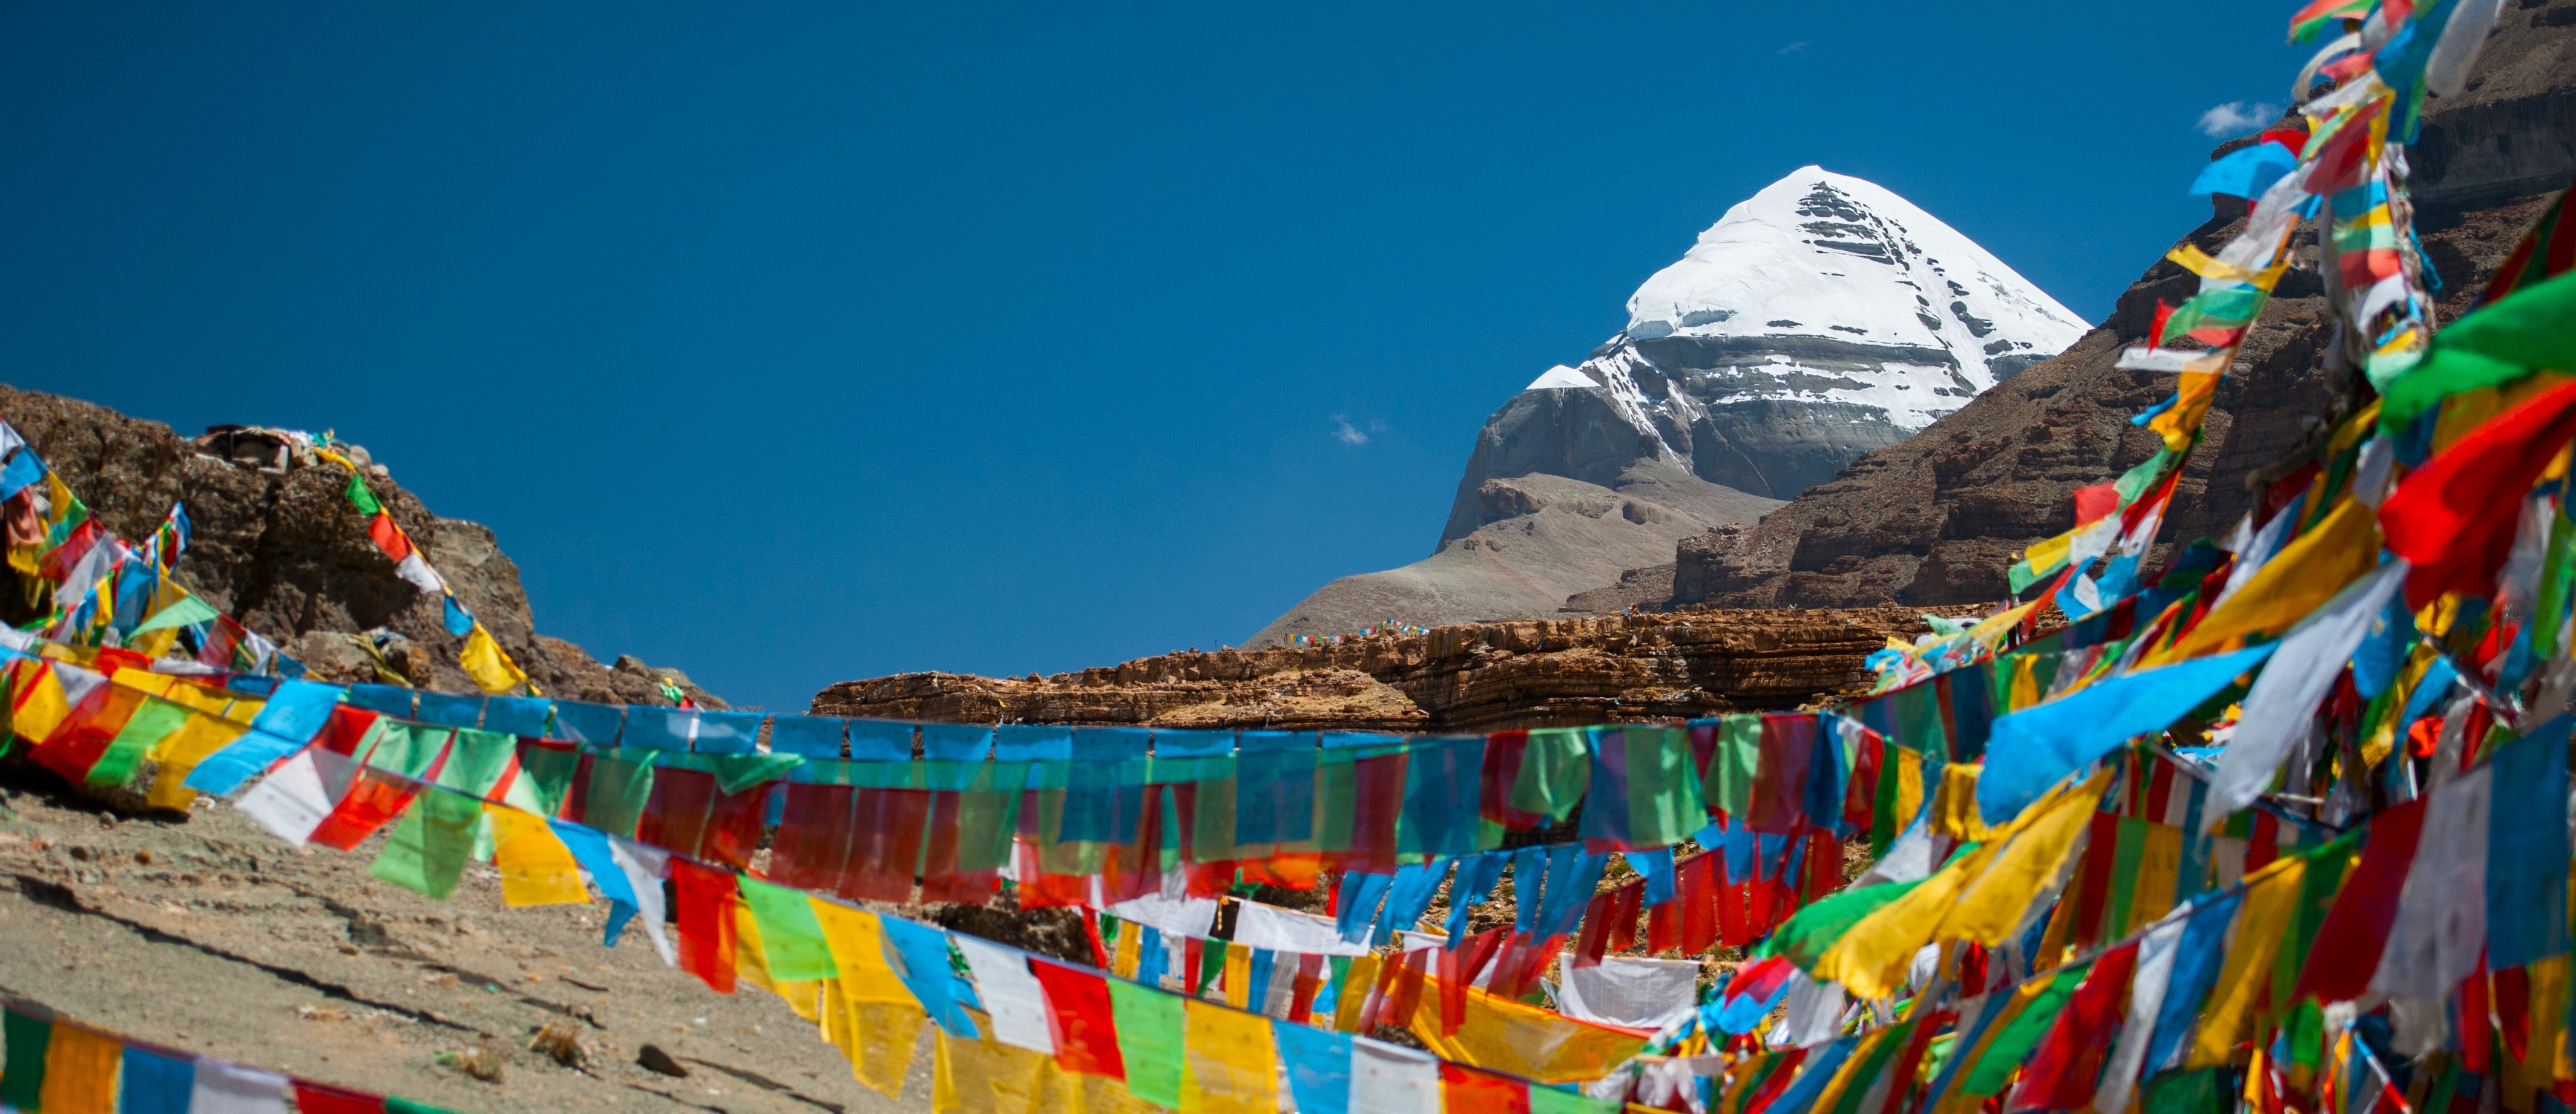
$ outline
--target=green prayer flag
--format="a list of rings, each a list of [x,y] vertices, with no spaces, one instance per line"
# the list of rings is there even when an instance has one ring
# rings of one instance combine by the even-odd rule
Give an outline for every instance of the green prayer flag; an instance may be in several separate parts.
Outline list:
[[[2557,649],[2556,637],[2566,611],[2572,577],[2576,579],[2576,523],[2567,516],[2568,507],[2562,502],[2558,514],[2551,516],[2550,527],[2531,625],[2531,653],[2536,661],[2549,661]]]
[[[581,752],[576,748],[529,744],[521,748],[520,757],[523,780],[532,785],[542,813],[551,816],[559,814],[578,773]]]
[[[1999,1030],[1966,1068],[1960,1086],[1961,1093],[1982,1098],[1999,1094],[2049,1029],[2061,1009],[2091,967],[2090,961],[2058,970],[2045,987]]]
[[[693,755],[689,757],[705,764],[709,772],[715,777],[719,791],[728,795],[738,793],[762,782],[774,780],[803,764],[806,760],[798,755],[782,753],[755,753],[734,755]]]
[[[822,929],[806,894],[743,875],[740,879],[740,892],[757,926],[767,973],[772,981],[812,981],[839,977],[837,966],[823,939]]]
[[[51,1023],[11,1010],[0,1016],[0,1047],[5,1047],[5,1067],[0,1067],[0,1104],[14,1109],[31,1111],[39,1109],[51,1029]]]
[[[145,619],[135,630],[136,634],[168,628],[188,626],[213,620],[220,614],[214,608],[197,595],[189,594]]]
[[[1528,1114],[1618,1114],[1623,1109],[1620,1103],[1588,1097],[1578,1092],[1540,1083],[1532,1083],[1528,1086],[1527,1097]]]
[[[1717,729],[1714,749],[1704,778],[1703,795],[1707,807],[1723,810],[1732,817],[1743,818],[1749,807],[1759,760],[1761,721],[1759,715],[1731,714],[1723,717]]]
[[[589,827],[630,839],[634,836],[653,787],[654,769],[650,762],[611,756],[613,752],[593,754],[591,774],[582,822]]]
[[[500,781],[517,755],[517,741],[515,736],[476,729],[458,728],[446,761],[440,770],[435,783],[477,798],[486,796]]]
[[[1350,849],[1357,808],[1355,750],[1325,750],[1319,756],[1316,767],[1312,831],[1317,850],[1330,852]]]
[[[371,517],[379,513],[382,509],[381,505],[372,494],[359,475],[353,472],[344,493],[361,515]]]
[[[1882,884],[1840,891],[1798,910],[1758,947],[1754,958],[1783,954],[1803,970],[1812,970],[1818,958],[1854,924],[1921,885],[1923,880]]]
[[[389,1096],[384,1099],[384,1109],[387,1114],[457,1114],[451,1110],[397,1097]]]
[[[1686,733],[1681,727],[1624,727],[1629,835],[1633,847],[1664,846],[1681,843],[1706,823],[1706,816],[1691,787],[1692,757]]]
[[[2125,935],[2134,902],[2139,871],[2143,853],[2148,821],[2135,817],[2122,817],[2117,820],[2112,871],[2113,884],[2104,912],[2105,922],[2098,927],[2097,940],[2116,940]]]
[[[2435,335],[2420,360],[2387,385],[2378,424],[2383,431],[2399,429],[2454,394],[2480,387],[2501,385],[2541,369],[2576,369],[2576,270],[2527,287],[2467,314]]]
[[[1126,1071],[1126,1087],[1135,1097],[1176,1110],[1180,1105],[1186,999],[1118,978],[1107,979],[1119,1049]]]
[[[2144,1086],[2140,1101],[2140,1114],[2225,1114],[2234,1108],[2234,1097],[2220,1075],[2224,1069],[2213,1067],[2188,1071],[2168,1072],[2150,1078]]]
[[[1546,815],[1561,823],[1588,789],[1590,770],[1588,732],[1582,728],[1530,730],[1512,790],[1511,806],[1521,811]]]
[[[1861,1114],[1858,1108],[1899,1050],[1910,1040],[1915,1027],[1921,1024],[1921,1018],[1880,1030],[1862,1057],[1862,1061],[1832,1108],[1816,1114]]]
[[[2275,954],[2271,974],[2271,1002],[2289,1002],[2309,949],[2369,830],[2366,824],[2314,849],[2299,852],[2310,860],[2302,876],[2298,902]],[[2491,737],[2488,745],[2500,745]]]
[[[962,872],[997,869],[1008,862],[1022,798],[1021,790],[1031,765],[1020,762],[986,762],[969,789],[960,794],[957,812],[957,869]],[[1199,790],[1202,811],[1197,818],[1205,820],[1208,791],[1203,785]],[[1198,856],[1199,861],[1225,861],[1233,856]],[[1230,836],[1233,825],[1229,809],[1223,830]],[[1231,783],[1227,784],[1226,801],[1231,804]]]
[[[481,800],[435,790],[422,793],[405,812],[383,850],[368,868],[373,878],[440,900],[448,898],[459,884],[465,866],[471,860],[484,818]]]
[[[140,762],[152,746],[185,726],[193,714],[189,708],[148,696],[109,743],[97,762],[86,774],[85,781],[95,785],[123,786],[131,781]]]

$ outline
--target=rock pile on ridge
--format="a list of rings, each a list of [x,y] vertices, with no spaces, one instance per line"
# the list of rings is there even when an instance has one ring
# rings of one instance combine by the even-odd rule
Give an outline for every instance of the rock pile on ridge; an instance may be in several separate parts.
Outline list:
[[[183,502],[195,532],[175,575],[210,604],[304,662],[320,679],[353,683],[380,680],[377,664],[350,636],[377,629],[397,634],[410,649],[389,655],[386,666],[416,686],[451,692],[477,691],[456,662],[462,639],[445,632],[441,602],[397,577],[344,493],[348,475],[335,465],[274,467],[265,451],[200,445],[159,422],[137,419],[83,400],[0,386],[0,417],[14,426],[110,531],[138,544],[158,526],[174,501]],[[470,521],[439,517],[395,482],[384,465],[362,463],[369,487],[465,604],[549,696],[601,702],[666,705],[658,680],[669,675],[705,707],[726,706],[679,675],[626,656],[604,666],[570,642],[539,634],[514,561],[501,551],[491,530]]]

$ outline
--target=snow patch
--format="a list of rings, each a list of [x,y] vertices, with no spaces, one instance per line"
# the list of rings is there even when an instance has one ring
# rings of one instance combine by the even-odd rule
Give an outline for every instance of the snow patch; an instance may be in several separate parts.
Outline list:
[[[1598,382],[1580,373],[1574,368],[1561,364],[1550,368],[1527,386],[1524,390],[1535,390],[1565,388],[1592,388],[1600,386]]]

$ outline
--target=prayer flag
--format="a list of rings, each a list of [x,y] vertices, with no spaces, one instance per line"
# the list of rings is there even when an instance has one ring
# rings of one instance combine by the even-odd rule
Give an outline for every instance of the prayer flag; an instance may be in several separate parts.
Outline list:
[[[733,905],[740,900],[733,873],[711,869],[686,858],[673,857],[669,861],[675,908],[680,970],[696,976],[718,993],[729,994],[735,991],[736,969]]]
[[[2273,653],[2274,643],[2213,657],[2137,672],[2102,681],[2056,700],[2000,717],[1995,723],[1982,775],[1976,780],[1976,798],[1985,823],[1999,824],[2012,818],[2054,784],[2136,736],[2159,732]]]
[[[1181,1110],[1209,1114],[1276,1114],[1279,1108],[1275,1050],[1269,1018],[1192,1000],[1185,1004],[1184,1068],[1177,1105]]]
[[[758,928],[764,968],[773,982],[802,982],[837,978],[839,973],[809,895],[742,875],[739,880],[741,898]]]
[[[964,958],[975,979],[979,997],[993,1024],[993,1038],[1003,1043],[1053,1056],[1056,1052],[1044,989],[1031,972],[1026,954],[961,933],[951,933],[950,940]]]
[[[1120,1050],[1120,1036],[1110,983],[1100,975],[1033,956],[1028,962],[1032,974],[1042,987],[1049,1012],[1050,1034],[1058,1066],[1068,1072],[1124,1079],[1127,1071]]]
[[[1294,1024],[1270,1027],[1297,1114],[1352,1114],[1354,1038],[1346,1034]]]

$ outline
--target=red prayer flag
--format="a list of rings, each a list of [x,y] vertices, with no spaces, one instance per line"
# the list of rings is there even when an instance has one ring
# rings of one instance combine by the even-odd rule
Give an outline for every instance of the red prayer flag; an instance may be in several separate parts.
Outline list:
[[[1122,1079],[1125,1075],[1108,984],[1103,976],[1032,956],[1029,965],[1032,973],[1040,984],[1048,1006],[1050,1030],[1056,1047],[1056,1062],[1064,1071]]]
[[[1779,834],[1795,832],[1806,820],[1804,800],[1809,767],[1816,747],[1817,717],[1812,713],[1764,715],[1761,730],[1755,779],[1745,824],[1756,832]]]
[[[2077,525],[2085,525],[2099,520],[2119,509],[2119,495],[2116,485],[2107,483],[2076,488],[2072,493]]]
[[[680,970],[695,975],[719,993],[730,994],[735,990],[736,947],[734,904],[741,899],[735,875],[705,867],[675,855],[670,860],[672,875]]]
[[[2576,383],[2568,383],[2539,394],[2476,428],[2406,477],[2380,507],[2379,516],[2388,549],[2413,563],[2406,585],[2408,607],[2420,609],[2448,591],[2487,596],[2517,532],[2522,501],[2550,460],[2576,436]]]
[[[1441,1063],[1442,1105],[1445,1114],[1530,1114],[1527,1083],[1493,1074],[1445,1060]]]
[[[1726,917],[1721,905],[1729,893],[1724,877],[1723,854],[1713,852],[1700,855],[1679,864],[1676,870],[1676,885],[1680,916],[1676,945],[1683,955],[1697,955],[1717,943],[1721,933],[1721,925],[1730,920],[1740,922],[1742,916]]]
[[[852,832],[854,788],[845,786],[789,782],[785,789],[780,824],[775,834],[768,876],[775,883],[797,889],[835,891],[844,872]]]
[[[380,510],[368,523],[367,532],[370,538],[389,559],[397,564],[412,554],[413,550],[406,536],[394,522],[389,512]]]
[[[386,1108],[383,1097],[344,1089],[297,1078],[293,1081],[297,1114],[383,1114]]]
[[[1495,733],[1489,736],[1480,773],[1480,816],[1509,830],[1522,830],[1544,823],[1548,818],[1540,814],[1524,812],[1510,806],[1512,792],[1527,746],[1528,732],[1523,729]]]
[[[2387,808],[2374,817],[2361,857],[2328,911],[2309,950],[2293,998],[2314,994],[2323,1003],[2351,1000],[2363,994],[2380,961],[2397,913],[2402,886],[2415,858],[2427,798],[2418,798]]]
[[[2052,1024],[2041,1045],[2025,1063],[2024,1072],[2009,1105],[2015,1109],[2080,1110],[2088,1106],[2095,1089],[2100,1059],[2109,1042],[2109,1030],[2128,988],[2138,946],[2134,942],[2102,954]]]
[[[30,750],[30,757],[71,782],[83,782],[111,743],[143,703],[144,693],[103,680],[63,720],[55,732]]]

